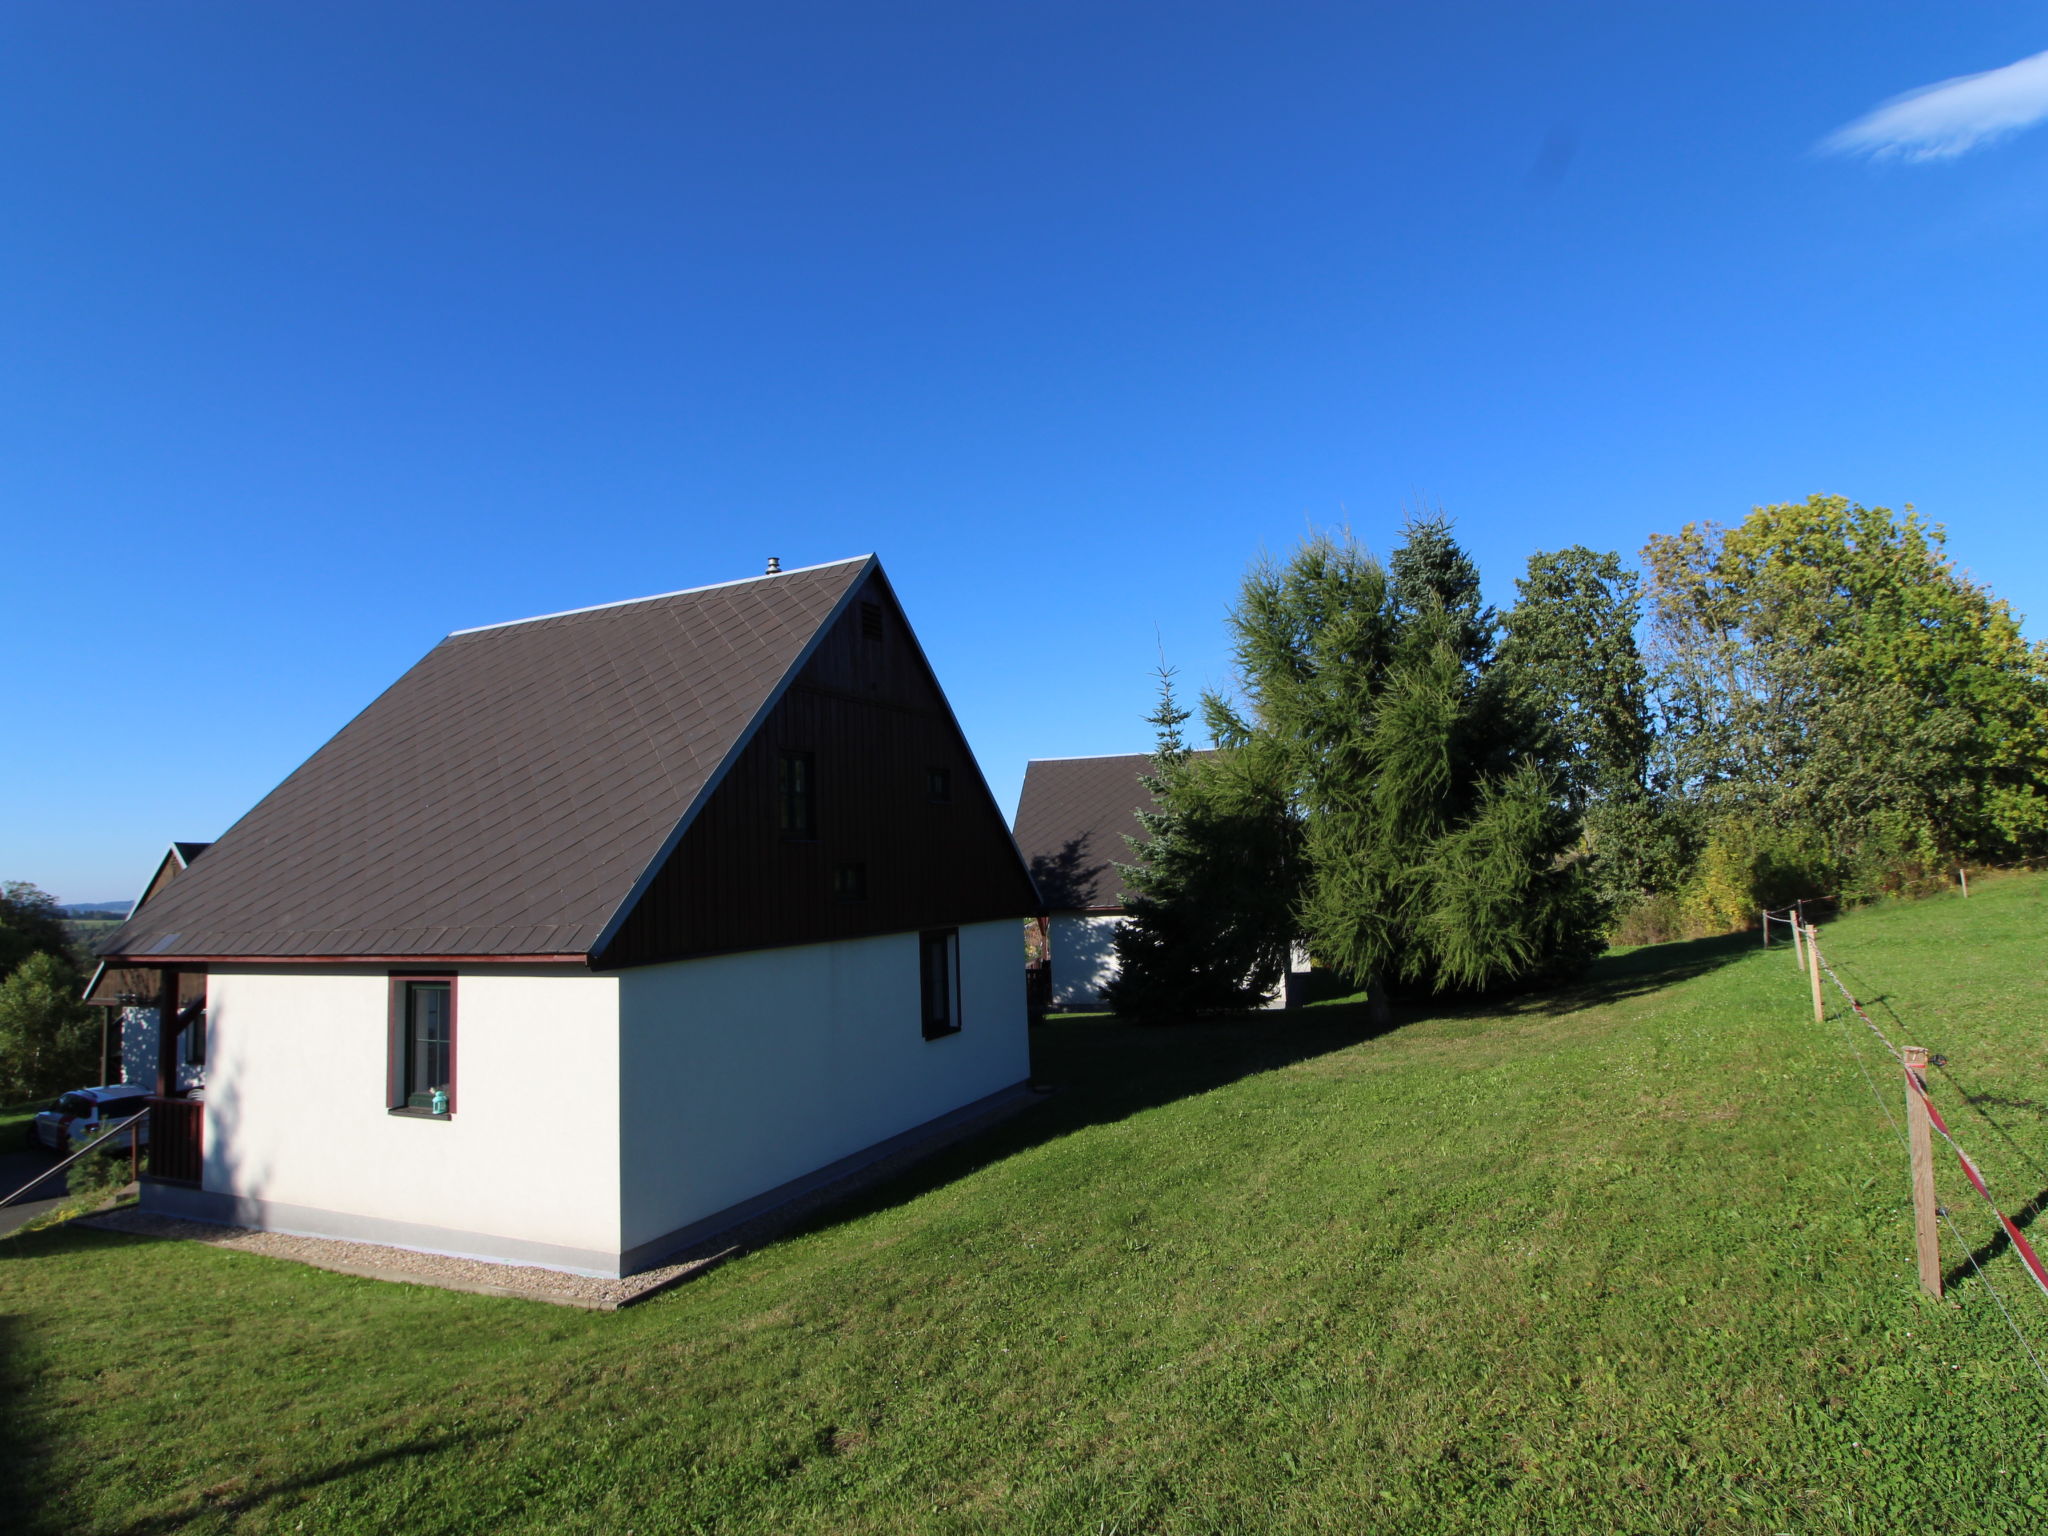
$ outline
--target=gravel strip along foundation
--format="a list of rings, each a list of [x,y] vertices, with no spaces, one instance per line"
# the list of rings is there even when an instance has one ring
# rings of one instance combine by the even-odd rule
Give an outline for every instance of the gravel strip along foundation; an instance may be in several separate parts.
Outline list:
[[[945,1133],[885,1157],[726,1230],[703,1243],[675,1254],[670,1263],[620,1278],[580,1276],[546,1268],[469,1259],[354,1241],[304,1236],[146,1214],[130,1206],[78,1219],[77,1225],[147,1237],[194,1241],[237,1251],[291,1260],[353,1276],[613,1312],[712,1270],[724,1262],[783,1235],[821,1209],[887,1179],[938,1151],[968,1138],[1034,1105],[1047,1090],[1036,1089],[949,1128]]]
[[[352,1241],[301,1236],[150,1215],[130,1209],[82,1219],[79,1225],[140,1236],[193,1241],[237,1251],[291,1260],[350,1275],[611,1312],[711,1269],[740,1250],[736,1243],[713,1253],[621,1278],[586,1277],[533,1266],[503,1264]]]

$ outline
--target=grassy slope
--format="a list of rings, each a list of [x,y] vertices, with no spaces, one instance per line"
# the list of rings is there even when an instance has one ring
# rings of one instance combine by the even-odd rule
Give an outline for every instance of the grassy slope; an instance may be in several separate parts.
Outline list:
[[[0,1107],[0,1151],[11,1151],[25,1145],[28,1127],[35,1115],[50,1106],[52,1099],[48,1097]]]
[[[330,1276],[263,1259],[79,1231],[0,1243],[6,1504],[36,1510],[47,1530],[445,1530],[865,1532],[2019,1530],[2047,1510],[2048,1396],[1975,1281],[1939,1307],[1915,1294],[1903,1157],[1834,1025],[1814,1026],[1788,955],[1747,940],[1675,945],[1610,957],[1592,988],[1570,999],[1420,1020],[1374,1040],[1351,1009],[1147,1034],[1092,1019],[1052,1025],[1039,1036],[1039,1072],[1066,1090],[1030,1116],[879,1191],[867,1204],[642,1308],[608,1317]],[[1897,1038],[1946,1050],[1955,1065],[1936,1091],[2012,1209],[2048,1184],[2042,949],[2048,880],[2012,877],[1958,898],[1852,916],[1828,932],[1830,954],[1903,1019]],[[1986,1266],[2035,1338],[2048,1339],[2048,1309],[2007,1253]],[[1944,1166],[1944,1192],[1975,1241],[1991,1231]],[[1958,1081],[1982,1098],[1997,1127],[1963,1107]]]

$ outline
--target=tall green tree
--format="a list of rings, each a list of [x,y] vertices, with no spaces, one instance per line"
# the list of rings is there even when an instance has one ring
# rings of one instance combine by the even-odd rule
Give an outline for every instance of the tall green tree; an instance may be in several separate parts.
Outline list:
[[[1635,640],[1641,607],[1639,578],[1613,553],[1575,546],[1531,555],[1526,575],[1518,580],[1518,601],[1505,617],[1500,662],[1532,710],[1555,733],[1555,750],[1571,804],[1581,810],[1598,801],[1629,798],[1647,790],[1652,733],[1646,669]]]
[[[1402,539],[1391,559],[1392,597],[1397,617],[1405,622],[1439,607],[1451,620],[1450,644],[1464,666],[1482,670],[1491,660],[1499,626],[1496,612],[1483,604],[1479,569],[1455,539],[1451,521],[1441,513],[1410,517],[1404,525]]]
[[[54,897],[28,882],[10,881],[0,884],[0,976],[4,976],[33,954],[46,953],[72,957],[72,946]]]
[[[1682,877],[1689,862],[1691,817],[1650,773],[1655,740],[1647,671],[1635,637],[1641,615],[1640,579],[1615,554],[1576,546],[1531,555],[1515,606],[1505,615],[1499,663],[1508,680],[1551,734],[1551,749],[1571,807],[1584,817],[1594,879],[1605,901],[1633,903]]]
[[[75,966],[64,955],[42,952],[30,955],[0,981],[0,1095],[15,1100],[49,1095],[96,1081],[100,1041],[97,1011],[79,1001],[81,979]]]
[[[1806,839],[1828,876],[1881,884],[1893,871],[1956,857],[2002,858],[2048,848],[2048,649],[2026,643],[2007,604],[1956,570],[1944,551],[1944,533],[1914,515],[1818,495],[1803,502],[1756,508],[1739,526],[1692,525],[1650,541],[1645,557],[1671,771],[1710,816]]]
[[[0,1097],[15,1099],[40,1096],[82,1085],[98,1068],[99,1014],[80,1000],[86,978],[54,898],[30,883],[10,880],[0,887]]]
[[[1349,538],[1313,537],[1284,564],[1266,561],[1248,575],[1232,618],[1243,711],[1232,716],[1245,739],[1268,739],[1276,756],[1290,764],[1304,818],[1307,872],[1300,912],[1314,953],[1363,981],[1377,999],[1393,979],[1437,987],[1475,988],[1575,969],[1597,948],[1600,911],[1581,861],[1571,857],[1580,829],[1544,725],[1493,659],[1493,618],[1478,602],[1478,573],[1440,518],[1411,524],[1389,570]]]
[[[1292,903],[1299,884],[1300,831],[1283,768],[1270,743],[1233,740],[1208,753],[1190,751],[1183,731],[1191,714],[1176,701],[1171,670],[1161,669],[1159,703],[1151,718],[1157,741],[1144,782],[1154,797],[1154,809],[1138,814],[1146,836],[1130,839],[1131,863],[1123,866],[1128,916],[1115,935],[1120,971],[1105,992],[1118,1014],[1147,1021],[1174,1021],[1205,1013],[1259,1007],[1285,971],[1296,930]]]

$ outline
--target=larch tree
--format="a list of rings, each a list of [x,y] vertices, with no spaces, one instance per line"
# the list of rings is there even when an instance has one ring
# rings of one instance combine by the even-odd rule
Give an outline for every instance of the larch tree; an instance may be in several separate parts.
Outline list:
[[[1299,915],[1315,955],[1361,980],[1379,1003],[1392,980],[1438,988],[1474,989],[1575,971],[1597,950],[1601,912],[1576,849],[1580,825],[1543,722],[1495,659],[1495,617],[1479,601],[1478,574],[1441,517],[1411,522],[1388,570],[1348,537],[1314,536],[1284,564],[1265,561],[1248,576],[1232,616],[1242,710],[1224,711],[1246,739],[1267,738],[1277,759],[1290,763],[1304,822],[1306,871]]]

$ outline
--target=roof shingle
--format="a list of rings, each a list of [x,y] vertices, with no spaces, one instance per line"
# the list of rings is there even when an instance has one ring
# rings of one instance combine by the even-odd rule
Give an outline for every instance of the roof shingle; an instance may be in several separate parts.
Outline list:
[[[1136,814],[1154,807],[1153,797],[1139,780],[1151,764],[1146,754],[1034,760],[1027,764],[1014,834],[1047,909],[1121,909],[1127,895],[1118,865],[1132,858],[1126,839],[1146,836]]]
[[[132,957],[587,954],[684,817],[872,562],[863,558],[703,589],[449,635],[110,936],[104,953]]]

